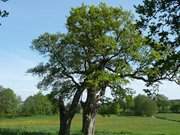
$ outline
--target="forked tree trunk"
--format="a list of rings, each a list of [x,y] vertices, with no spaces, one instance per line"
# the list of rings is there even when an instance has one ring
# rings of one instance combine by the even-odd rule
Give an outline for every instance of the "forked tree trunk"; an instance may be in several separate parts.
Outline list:
[[[70,130],[72,118],[67,114],[70,113],[66,110],[68,110],[65,106],[63,100],[59,98],[59,112],[60,116],[59,114],[60,121],[60,124],[59,135],[70,135]]]
[[[60,96],[59,99],[59,104],[60,124],[59,135],[70,135],[70,131],[71,125],[72,120],[77,111],[77,109],[80,97],[83,91],[82,90],[78,90],[75,94],[71,105],[68,109],[67,106],[64,105],[64,102]]]
[[[83,108],[83,130],[82,128],[83,132],[83,135],[94,135],[95,133],[95,128],[96,116],[97,112],[96,97],[96,91],[92,90],[88,90],[87,97],[87,99],[84,107]]]
[[[60,121],[60,126],[59,135],[70,135],[70,130],[72,118],[69,118],[66,116],[61,115],[60,118],[61,116]]]

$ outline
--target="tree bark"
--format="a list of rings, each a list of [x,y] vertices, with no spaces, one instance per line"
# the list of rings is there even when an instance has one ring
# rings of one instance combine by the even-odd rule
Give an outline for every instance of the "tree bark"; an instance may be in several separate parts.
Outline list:
[[[62,98],[60,96],[59,99],[59,104],[60,124],[59,135],[70,135],[70,131],[71,125],[72,120],[77,111],[77,109],[80,97],[83,91],[84,90],[78,90],[75,94],[71,105],[68,109],[68,107],[64,105],[64,102]]]
[[[85,114],[85,103],[83,102],[81,102],[82,112],[82,127],[81,132],[84,133],[85,123],[86,122],[85,119],[86,119]]]
[[[88,90],[87,95],[87,99],[84,107],[83,108],[83,127],[82,129],[83,135],[94,135],[95,133],[95,126],[96,118],[97,110],[96,95],[96,91],[92,90]]]
[[[70,129],[72,118],[71,119],[69,115],[68,117],[68,110],[66,106],[65,107],[64,102],[62,98],[60,96],[59,98],[59,114],[60,124],[59,135],[70,135]]]
[[[70,130],[72,118],[70,118],[65,115],[61,115],[60,118],[61,116],[60,121],[60,126],[59,135],[70,135]]]

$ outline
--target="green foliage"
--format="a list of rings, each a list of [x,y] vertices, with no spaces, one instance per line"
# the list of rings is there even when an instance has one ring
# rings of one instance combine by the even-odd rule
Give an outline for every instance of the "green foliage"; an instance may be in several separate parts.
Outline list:
[[[122,111],[122,113],[126,113],[131,114],[133,113],[134,105],[134,101],[133,96],[134,92],[133,90],[129,88],[124,88],[120,86],[122,85],[116,85],[118,86],[114,87],[113,91],[113,95],[117,103],[118,102],[120,104]]]
[[[147,44],[148,44],[152,47],[154,51],[153,55],[160,58],[152,65],[151,72],[154,71],[157,76],[154,78],[159,79],[167,79],[171,81],[175,81],[178,84],[180,84],[180,67],[179,69],[180,63],[180,51],[179,46],[180,48],[180,42],[179,37],[180,39],[179,16],[179,0],[144,0],[142,4],[136,6],[136,11],[139,15],[139,20],[137,20],[137,24],[138,28],[147,39]],[[153,74],[152,77],[154,76]]]
[[[40,93],[37,94],[33,96],[28,97],[24,102],[23,106],[22,107],[22,114],[25,115],[45,115],[52,114],[52,105],[48,98]]]
[[[142,115],[151,116],[153,116],[156,112],[157,114],[157,109],[158,111],[157,107],[156,102],[155,102],[152,100],[146,100],[144,104],[142,110],[143,108],[144,114]]]
[[[13,91],[14,90],[12,90],[8,88],[4,88],[0,86],[0,116],[12,116],[17,114],[18,110],[18,109],[20,102],[18,98]]]
[[[60,95],[66,98],[69,96],[73,97],[75,91],[80,88],[84,90],[87,88],[91,89],[92,88],[96,89],[97,94],[104,87],[112,86],[116,84],[126,85],[130,79],[138,79],[148,81],[144,76],[148,75],[143,70],[148,70],[149,64],[157,58],[149,59],[152,52],[153,51],[148,49],[151,47],[144,44],[145,40],[139,33],[134,24],[132,14],[118,7],[112,7],[102,3],[96,6],[94,5],[89,6],[83,5],[72,9],[66,23],[67,33],[59,33],[55,34],[45,33],[39,36],[37,39],[33,40],[32,48],[48,58],[48,61],[40,64],[34,68],[28,71],[43,78],[39,84],[40,88],[47,89],[47,88],[58,89]],[[62,89],[63,85],[67,83],[72,87],[65,90]],[[147,55],[146,50],[151,54]]]
[[[58,103],[58,99],[56,91],[52,91],[52,92],[46,95],[51,103],[52,105],[52,112],[53,114],[57,114],[59,110]]]
[[[120,108],[121,110],[120,105],[118,102],[109,102],[107,103],[103,103],[100,107],[98,111],[98,113],[104,116],[107,116],[105,115],[109,116],[113,114],[115,115],[119,115],[120,113]]]
[[[172,104],[170,108],[172,112],[176,113],[180,113],[180,104]]]
[[[126,11],[119,7],[115,7],[109,6],[101,2],[99,5],[93,5],[87,6],[83,4],[80,7],[72,8],[66,22],[67,33],[57,33],[53,34],[47,33],[40,35],[37,39],[33,40],[31,47],[42,55],[46,57],[46,61],[28,71],[43,78],[38,85],[40,89],[46,89],[50,88],[58,92],[60,104],[65,111],[70,111],[71,115],[67,116],[74,116],[74,111],[84,90],[88,90],[89,95],[94,95],[86,105],[88,110],[93,110],[89,108],[97,107],[97,101],[101,101],[105,94],[106,88],[110,87],[112,91],[120,91],[124,89],[116,89],[117,84],[121,87],[128,84],[130,80],[136,79],[144,81],[148,86],[163,79],[169,79],[169,74],[166,74],[166,70],[170,71],[174,66],[169,70],[169,63],[164,67],[168,68],[161,68],[161,64],[156,63],[162,63],[171,53],[170,49],[165,49],[166,51],[159,50],[149,43],[149,38],[141,35],[134,22],[133,17],[130,12]],[[146,115],[151,115],[150,108],[154,111],[156,107],[154,103],[150,101],[149,108],[144,107],[144,111],[148,110]],[[64,105],[65,101],[70,102],[71,106],[67,109]],[[161,48],[163,48],[159,42],[152,42]],[[131,106],[130,100],[128,99],[127,105]],[[176,74],[170,78],[174,79]],[[157,64],[159,68],[155,68]],[[114,92],[116,95],[118,92]]]
[[[135,97],[134,102],[135,102],[135,106],[134,110],[135,108],[135,113],[138,115],[147,116],[151,116],[155,114],[156,112],[157,114],[157,107],[156,102],[147,97],[143,95],[137,95],[139,96]]]
[[[180,100],[169,100],[170,106],[170,108],[171,112],[178,113],[180,112]]]
[[[167,97],[163,95],[159,95],[159,93],[155,98],[158,108],[158,112],[169,112],[170,110],[170,103]]]

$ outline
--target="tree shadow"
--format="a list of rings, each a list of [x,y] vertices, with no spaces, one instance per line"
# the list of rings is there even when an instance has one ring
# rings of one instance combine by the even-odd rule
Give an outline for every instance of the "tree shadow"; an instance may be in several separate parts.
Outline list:
[[[180,123],[180,120],[171,119],[164,117],[159,116],[155,116],[155,118],[163,120],[171,121]]]

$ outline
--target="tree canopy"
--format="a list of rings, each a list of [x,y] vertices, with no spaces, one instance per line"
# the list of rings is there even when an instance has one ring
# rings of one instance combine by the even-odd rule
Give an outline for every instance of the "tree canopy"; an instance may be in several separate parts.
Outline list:
[[[33,96],[28,97],[24,102],[23,106],[22,107],[22,114],[27,115],[47,115],[52,114],[52,105],[47,96],[45,96],[40,93],[37,94]]]
[[[151,45],[152,48],[157,51],[161,54],[167,54],[163,57],[159,57],[161,58],[157,61],[154,61],[153,65],[152,66],[152,70],[156,71],[158,75],[160,80],[167,79],[171,81],[175,81],[178,84],[180,84],[180,33],[180,29],[179,25],[180,21],[180,11],[179,13],[180,7],[180,2],[177,0],[144,0],[142,4],[136,6],[136,11],[139,15],[139,20],[138,18],[137,23],[138,27],[143,34],[148,40],[147,39],[147,44]],[[157,42],[159,43],[157,46]],[[156,54],[157,56],[160,54]]]
[[[12,90],[8,88],[4,88],[0,86],[0,115],[3,116],[7,115],[11,116],[12,115],[16,115],[17,112],[19,108],[18,108],[20,103],[19,99]]]
[[[43,78],[39,84],[39,87],[45,89],[51,89],[58,92],[60,105],[65,110],[63,114],[73,117],[78,103],[82,95],[83,91],[87,91],[87,96],[84,109],[87,122],[85,122],[87,127],[93,124],[88,123],[94,121],[94,117],[96,113],[96,109],[99,101],[102,102],[102,100],[105,95],[106,88],[110,88],[115,94],[119,91],[126,90],[123,86],[133,79],[137,79],[146,82],[147,85],[151,85],[163,79],[170,79],[166,70],[160,70],[161,65],[158,64],[159,68],[155,68],[157,64],[168,57],[171,51],[167,50],[167,52],[159,50],[150,44],[148,37],[143,37],[137,28],[134,19],[130,12],[125,11],[119,7],[112,7],[102,3],[98,5],[85,6],[84,4],[79,7],[71,9],[69,16],[66,23],[67,33],[57,33],[53,34],[47,33],[40,35],[37,39],[33,40],[32,49],[37,51],[47,59],[42,63],[28,71]],[[90,130],[84,132],[86,135],[93,134],[94,129]],[[70,101],[71,105],[67,108],[65,105],[65,101]],[[154,45],[162,47],[161,43],[157,42],[153,42]],[[174,80],[176,74],[170,77]]]
[[[127,78],[139,79],[148,82],[153,81],[153,76],[157,71],[150,68],[156,60],[161,58],[161,54],[149,45],[145,44],[146,39],[142,38],[136,29],[133,21],[132,16],[129,12],[124,11],[120,8],[109,7],[103,3],[98,6],[88,6],[82,5],[81,7],[72,9],[68,18],[66,25],[68,32],[63,34],[59,33],[55,34],[46,33],[40,36],[36,39],[33,42],[32,48],[48,58],[47,63],[41,63],[36,67],[28,71],[40,75],[43,79],[38,86],[54,86],[68,87],[63,84],[68,84],[69,89],[68,93],[71,93],[78,88],[86,85],[86,88],[92,86],[100,89],[103,83],[110,84],[114,84],[114,82],[126,83],[128,80]],[[66,91],[61,91],[66,95]]]

